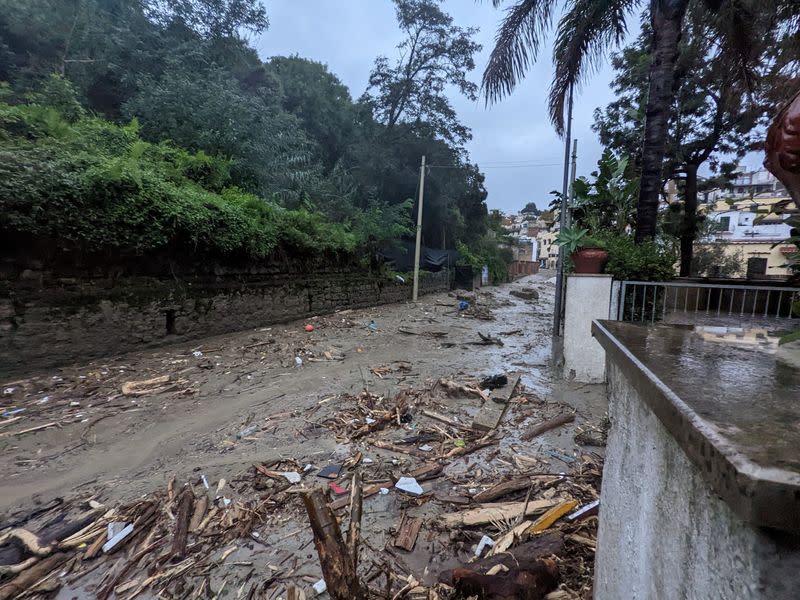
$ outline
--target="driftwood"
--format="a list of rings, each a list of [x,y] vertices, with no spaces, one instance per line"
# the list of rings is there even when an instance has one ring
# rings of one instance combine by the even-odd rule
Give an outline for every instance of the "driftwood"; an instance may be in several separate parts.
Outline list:
[[[205,516],[208,506],[208,495],[204,492],[199,499],[196,499],[192,516],[189,523],[189,531],[193,533],[197,531]]]
[[[520,437],[521,440],[528,441],[546,432],[566,424],[574,422],[575,418],[575,414],[566,414],[544,422],[534,427],[523,433]]]
[[[473,496],[473,500],[480,503],[491,502],[513,493],[519,491],[529,488],[531,484],[531,479],[527,477],[523,477],[495,485]]]
[[[559,534],[538,536],[534,541],[514,548],[512,552],[479,560],[473,563],[457,569],[445,571],[439,574],[439,581],[455,588],[460,597],[476,597],[486,600],[542,600],[548,593],[556,588],[559,582],[559,574],[557,562],[547,557],[563,553],[563,542]]]
[[[71,553],[60,552],[51,555],[34,564],[5,585],[0,586],[0,600],[7,600],[16,596],[29,589],[40,580],[57,568],[71,557]]]
[[[352,562],[355,568],[358,564],[358,549],[360,538],[362,511],[362,484],[360,471],[357,468],[354,472],[351,485],[350,504],[350,521],[347,540]]]
[[[194,494],[190,487],[186,487],[177,498],[177,508],[172,550],[172,555],[178,559],[182,559],[186,555],[187,539],[190,522],[193,515],[194,501]]]
[[[398,547],[410,552],[413,550],[422,525],[422,520],[417,518],[411,518],[404,514],[399,525],[397,535],[394,541],[394,546]]]
[[[442,515],[438,520],[444,527],[469,527],[497,521],[512,521],[521,516],[525,516],[545,512],[557,503],[549,500],[534,500],[527,502],[516,502],[487,504],[473,509]]]
[[[407,454],[418,458],[425,459],[429,458],[429,453],[424,452],[414,448],[410,448],[379,440],[372,440],[368,443],[377,448]]]
[[[319,488],[304,494],[303,499],[312,530],[315,545],[319,558],[322,571],[330,597],[334,600],[367,600],[367,592],[358,579],[355,566],[352,561],[352,557],[345,544],[334,513],[328,505],[324,494]]]

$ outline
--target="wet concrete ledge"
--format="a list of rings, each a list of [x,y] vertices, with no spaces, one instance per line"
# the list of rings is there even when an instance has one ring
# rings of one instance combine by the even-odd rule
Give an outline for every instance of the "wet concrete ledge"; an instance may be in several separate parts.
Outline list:
[[[765,340],[749,345],[725,343],[725,337],[700,328],[660,325],[642,325],[612,321],[594,321],[591,332],[607,352],[607,360],[618,368],[696,467],[702,477],[742,520],[754,526],[771,528],[795,533],[800,532],[800,370],[769,352]]]

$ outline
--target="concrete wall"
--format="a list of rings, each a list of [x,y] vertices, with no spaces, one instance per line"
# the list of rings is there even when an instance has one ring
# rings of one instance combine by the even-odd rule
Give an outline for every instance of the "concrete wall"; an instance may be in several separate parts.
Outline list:
[[[604,466],[594,592],[595,600],[645,599],[684,600],[794,600],[800,597],[800,537],[775,533],[751,527],[736,516],[725,502],[716,496],[683,451],[615,365],[608,364],[611,427]]]
[[[354,270],[295,273],[229,273],[224,275],[166,279],[149,277],[89,278],[48,278],[28,272],[15,281],[5,281],[6,297],[0,296],[0,376],[38,369],[67,364],[93,357],[118,354],[129,351],[276,323],[331,312],[337,309],[363,307],[411,299],[411,284]],[[448,271],[421,274],[420,294],[449,289]]]
[[[616,318],[616,315],[610,316],[612,280],[611,275],[592,275],[572,274],[567,277],[564,320],[564,378],[590,383],[600,383],[605,381],[605,352],[598,342],[591,336],[591,325],[593,320],[600,319]]]

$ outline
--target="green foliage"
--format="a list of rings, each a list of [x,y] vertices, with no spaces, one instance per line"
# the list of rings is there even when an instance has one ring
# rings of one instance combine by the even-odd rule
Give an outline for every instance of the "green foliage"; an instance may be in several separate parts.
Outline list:
[[[667,281],[674,277],[674,267],[677,257],[671,250],[660,245],[655,241],[650,240],[636,243],[631,235],[602,234],[598,236],[602,241],[603,247],[609,252],[609,259],[605,267],[605,273],[613,275],[615,279],[624,280],[655,281]]]
[[[542,211],[537,208],[535,202],[528,202],[523,208],[520,212],[523,214],[526,214],[534,216],[538,216],[542,215]]]
[[[691,271],[693,276],[700,277],[733,277],[740,273],[745,260],[741,249],[737,249],[733,252],[725,252],[728,245],[722,242],[715,242],[710,244],[696,244],[694,248]]]
[[[453,248],[457,240],[473,246],[483,239],[488,229],[484,177],[459,143],[469,134],[447,101],[446,86],[455,85],[470,98],[477,89],[466,79],[477,45],[470,39],[475,31],[458,28],[435,0],[401,0],[397,4],[399,26],[407,40],[418,31],[421,44],[404,57],[419,70],[408,79],[391,64],[370,86],[372,95],[354,103],[347,88],[324,65],[296,56],[262,60],[242,33],[263,31],[268,24],[262,1],[249,0],[0,0],[0,79],[12,84],[1,88],[0,152],[23,153],[14,159],[18,168],[37,168],[52,181],[25,180],[43,213],[51,211],[49,185],[70,187],[72,196],[83,194],[91,173],[92,191],[107,189],[160,205],[162,195],[183,194],[188,184],[221,197],[229,187],[269,207],[264,223],[290,215],[284,242],[305,244],[319,234],[317,249],[364,247],[374,249],[412,234],[414,208],[407,199],[416,197],[421,155],[437,167],[427,173],[422,233],[425,245]],[[54,231],[103,236],[72,224],[76,217],[63,210],[67,223],[44,216]],[[162,236],[156,226],[151,237],[127,240],[135,247],[150,248]],[[182,235],[193,246],[206,230],[198,225],[198,233]],[[201,206],[197,222],[207,222],[222,209],[207,214]],[[389,120],[382,110],[396,100],[400,103]],[[262,243],[246,243],[243,252],[261,252]],[[342,228],[329,236],[325,228],[333,222]],[[167,193],[152,178],[179,190]],[[175,221],[182,227],[189,207]],[[103,227],[100,209],[93,226]],[[186,198],[198,198],[196,191],[186,191]],[[200,240],[197,247],[216,244]]]
[[[484,266],[488,267],[490,282],[495,285],[508,281],[509,267],[513,260],[513,254],[510,248],[500,246],[492,236],[486,235],[471,246],[468,246],[462,242],[456,242],[456,248],[459,253],[458,264],[471,266],[476,273],[480,273]]]
[[[627,177],[628,158],[624,156],[618,158],[607,148],[597,163],[598,169],[591,173],[593,181],[583,177],[576,179],[573,185],[575,204],[573,211],[574,222],[586,228],[591,232],[611,231],[621,235],[629,230],[635,222],[636,200],[638,193],[638,180],[632,180]]]
[[[556,238],[556,244],[565,248],[565,252],[569,255],[587,244],[589,239],[589,230],[575,226],[560,229]]]
[[[397,214],[375,208],[357,223],[331,223],[319,212],[286,209],[230,185],[230,162],[201,152],[190,153],[165,143],[154,145],[139,138],[136,123],[123,128],[97,118],[83,118],[71,124],[54,109],[40,105],[0,105],[0,227],[79,243],[92,250],[115,249],[126,254],[141,255],[169,248],[179,248],[203,255],[265,259],[279,248],[303,252],[353,252],[380,231],[379,219],[386,219],[391,233],[397,233]]]

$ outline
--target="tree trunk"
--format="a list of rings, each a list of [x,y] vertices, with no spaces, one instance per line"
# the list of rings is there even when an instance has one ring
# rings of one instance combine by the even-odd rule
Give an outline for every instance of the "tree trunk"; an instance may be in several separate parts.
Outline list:
[[[690,163],[686,165],[686,174],[684,208],[683,224],[680,242],[680,276],[685,277],[691,277],[693,250],[693,246],[696,235],[697,191],[697,179],[698,165]]]
[[[665,150],[675,77],[675,66],[678,55],[678,46],[681,36],[681,25],[689,0],[651,0],[651,19],[653,34],[651,46],[652,58],[649,75],[648,101],[646,109],[644,139],[641,160],[642,168],[641,183],[637,209],[636,241],[642,241],[655,236],[659,201],[662,184],[662,164]]]

